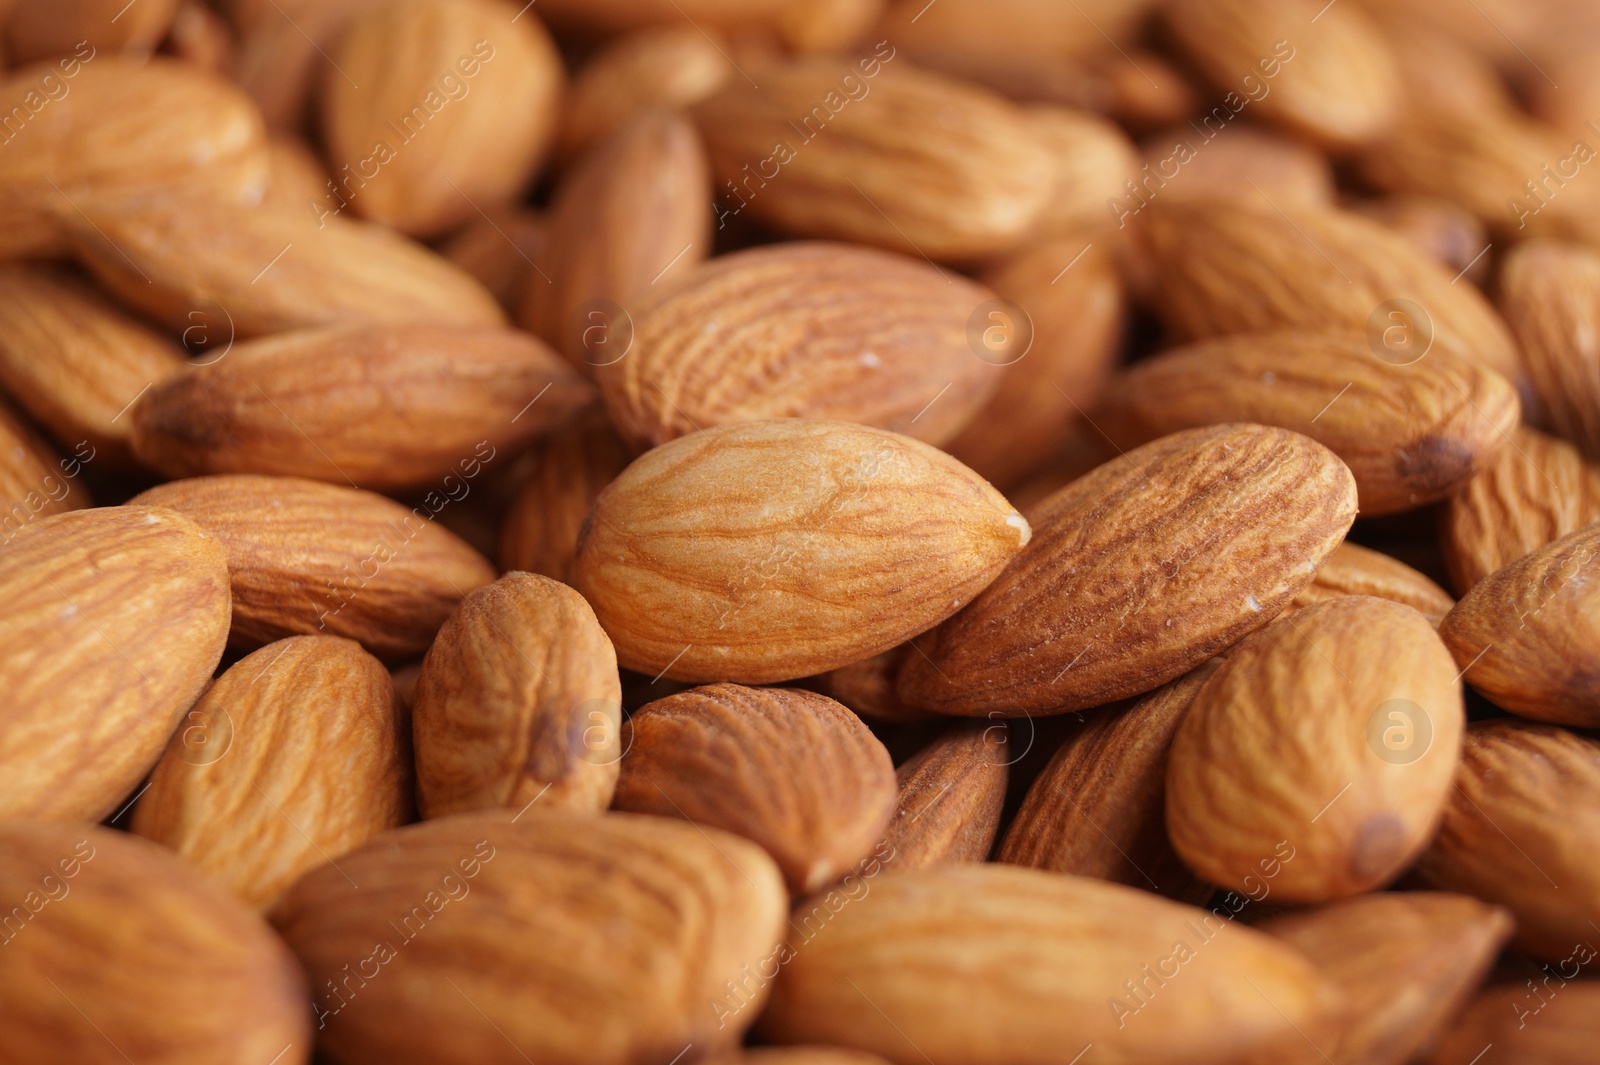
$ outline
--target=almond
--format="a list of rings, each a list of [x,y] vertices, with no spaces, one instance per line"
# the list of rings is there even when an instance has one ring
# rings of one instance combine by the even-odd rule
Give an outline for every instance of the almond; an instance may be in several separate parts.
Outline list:
[[[1089,879],[995,865],[954,865],[884,877],[831,916],[814,931],[810,914],[798,922],[759,1030],[775,1042],[824,1042],[873,1052],[899,1063],[930,1060],[946,1065],[1019,1065],[1067,1061],[1090,1045],[1105,1061],[1205,1063],[1319,1061],[1306,1041],[1330,1043],[1340,1003],[1337,993],[1297,951],[1207,912]]]
[[[599,495],[627,466],[632,456],[602,412],[592,410],[580,420],[537,444],[530,454],[531,471],[519,487],[502,525],[498,556],[502,569],[537,573],[568,584],[575,583],[574,562],[579,533]]]
[[[265,4],[254,0],[238,0],[228,6],[241,38],[236,76],[240,84],[257,103],[269,127],[275,130],[296,130],[306,122],[309,103],[331,49],[335,48],[342,32],[359,13],[381,5],[388,0],[271,0]]]
[[[304,477],[380,489],[435,484],[456,473],[463,456],[503,450],[514,453],[568,419],[593,399],[593,390],[539,340],[505,328],[420,325],[356,325],[294,331],[236,345],[226,358],[170,378],[145,392],[133,409],[134,446],[141,460],[175,478],[211,473],[257,473]]]
[[[1275,425],[1302,433],[1329,448],[1349,467],[1355,479],[1362,514],[1373,516],[1410,510],[1442,498],[1487,466],[1519,421],[1517,394],[1503,377],[1481,365],[1439,350],[1412,364],[1393,364],[1369,350],[1365,336],[1352,332],[1321,333],[1289,330],[1218,338],[1189,345],[1139,363],[1114,383],[1096,420],[1120,447],[1132,447],[1190,427],[1240,420]]]
[[[1600,293],[1600,253],[1572,245],[1538,241],[1520,244],[1508,257],[1502,273],[1502,307],[1521,346],[1530,379],[1550,425],[1561,436],[1575,444],[1589,460],[1600,459]]]
[[[316,218],[339,207],[334,198],[332,182],[322,162],[301,138],[292,134],[278,133],[270,137],[268,144],[270,179],[264,203],[272,206],[304,210],[309,209]]]
[[[1427,1065],[1581,1065],[1592,1059],[1596,1039],[1600,1036],[1600,981],[1574,981],[1545,976],[1542,987],[1533,991],[1522,985],[1495,987],[1484,991],[1467,1008],[1450,1031],[1424,1060]]]
[[[537,801],[541,808],[603,809],[609,805],[618,774],[621,692],[614,652],[587,603],[575,591],[551,579],[524,573],[511,573],[468,594],[438,634],[424,661],[413,701],[419,800],[425,818],[505,805],[520,810]]]
[[[1354,209],[1408,238],[1417,247],[1457,277],[1482,287],[1488,275],[1488,261],[1484,256],[1489,244],[1485,229],[1472,214],[1453,202],[1428,196],[1400,195],[1353,205]]]
[[[1259,196],[1269,203],[1332,207],[1335,199],[1335,179],[1328,159],[1308,145],[1279,134],[1247,126],[1229,130],[1227,138],[1221,138],[1203,126],[1199,131],[1185,123],[1149,137],[1144,143],[1144,172],[1135,178],[1136,190],[1170,199]],[[1120,202],[1126,196],[1121,188],[1114,194]]]
[[[800,242],[758,248],[721,256],[689,272],[677,286],[653,295],[632,310],[632,349],[597,365],[596,373],[608,410],[622,437],[641,449],[711,426],[776,417],[828,418],[877,426],[937,444],[955,435],[992,393],[996,375],[988,359],[1012,357],[978,352],[970,339],[974,322],[995,299],[989,289],[942,274],[927,263],[885,252],[829,242]]]
[[[782,927],[786,901],[778,871],[758,846],[714,829],[631,815],[531,811],[519,820],[507,811],[458,816],[399,830],[307,875],[293,887],[274,913],[274,922],[311,977],[320,1048],[333,1062],[382,1061],[405,1065],[534,1060],[544,1065],[617,1065],[670,1059],[689,1045],[706,1052],[733,1049],[757,1010],[719,1019],[712,1006],[725,993],[723,985],[763,963]]]
[[[371,8],[351,19],[322,76],[322,122],[340,199],[360,215],[416,236],[436,236],[489,208],[513,202],[531,181],[554,135],[563,77],[560,56],[536,14],[504,0],[404,0]]]
[[[543,215],[517,206],[498,210],[470,223],[443,245],[441,250],[445,257],[481,283],[504,308],[513,309],[518,305],[529,278],[537,273],[537,263],[544,256],[548,241],[547,220]]]
[[[885,40],[853,65],[837,57],[806,59],[763,69],[758,89],[742,78],[696,106],[693,112],[707,142],[718,187],[718,229],[748,208],[753,218],[799,236],[845,239],[945,261],[989,257],[1021,244],[1043,213],[1057,173],[1056,155],[1038,141],[1026,114],[1005,100],[959,82],[895,64],[896,47]]]
[[[74,475],[82,464],[75,459],[59,458],[46,443],[4,406],[0,404],[0,545],[4,543],[34,519],[90,506],[88,495]]]
[[[671,441],[638,459],[602,493],[577,545],[576,578],[628,669],[677,680],[770,683],[813,675],[884,651],[946,618],[987,585],[1029,538],[1029,525],[987,483],[943,453],[905,436],[863,426],[812,419],[784,419],[727,425]],[[914,529],[917,552],[903,550]]]
[[[175,509],[215,537],[225,550],[233,592],[232,645],[248,650],[290,635],[323,633],[353,638],[386,662],[420,656],[463,595],[495,577],[487,562],[453,534],[434,523],[434,516],[451,501],[437,491],[413,509],[373,493],[294,478],[223,474],[171,482],[143,492],[134,503]]]
[[[302,873],[338,858],[370,838],[409,821],[412,811],[410,745],[387,669],[352,641],[330,636],[299,636],[268,645],[230,666],[185,716],[133,812],[131,831],[172,849],[251,906],[266,908]]]
[[[1252,425],[1226,425],[1177,433],[1126,454],[1067,486],[1037,506],[1033,540],[975,601],[918,644],[926,654],[910,657],[898,680],[901,697],[916,706],[942,713],[1007,716],[1088,708],[1149,691],[1186,672],[1270,620],[1310,581],[1320,561],[1343,539],[1355,516],[1355,485],[1344,465],[1323,446],[1294,432]]]
[[[1106,200],[1120,195],[1139,167],[1134,147],[1118,126],[1096,115],[1060,106],[1037,105],[1027,109],[1037,139],[1054,154],[1055,174],[1052,190],[1038,226],[1050,234],[1074,234],[1079,231],[1104,225]]]
[[[806,682],[809,687],[844,704],[859,716],[872,721],[899,723],[932,721],[935,716],[905,704],[896,694],[896,683],[899,671],[906,657],[914,648],[909,642],[866,659],[846,665],[811,678]]]
[[[892,848],[894,869],[919,869],[941,864],[986,862],[997,834],[1011,764],[1005,723],[964,722],[953,725],[941,736],[896,769],[900,798],[884,838]]]
[[[210,1062],[278,1062],[282,1065],[305,1065],[311,1054],[311,1031],[305,1009],[306,980],[288,951],[261,919],[169,853],[147,842],[91,825],[49,825],[12,821],[0,827],[0,896],[7,906],[3,938],[7,965],[0,969],[0,990],[10,1018],[0,1030],[0,1056],[15,1062],[76,1062],[88,1065],[136,1060],[151,1065],[199,1065]]]
[[[187,63],[212,73],[226,76],[235,68],[237,57],[237,49],[232,28],[220,13],[202,0],[179,0],[165,44],[172,54]]]
[[[179,0],[152,0],[136,10],[130,10],[116,0],[61,0],[48,6],[21,4],[5,19],[4,38],[6,59],[13,65],[70,55],[76,47],[87,44],[97,53],[123,51],[136,54],[151,52],[165,35],[174,18]]]
[[[1575,945],[1595,942],[1594,922],[1600,921],[1600,865],[1595,858],[1600,842],[1600,743],[1553,726],[1505,719],[1477,723],[1467,730],[1461,766],[1437,837],[1417,866],[1423,880],[1442,890],[1459,891],[1509,909],[1517,921],[1516,945],[1537,957],[1551,961],[1568,957]]]
[[[1340,898],[1379,887],[1399,874],[1425,847],[1441,816],[1459,756],[1464,714],[1457,668],[1427,620],[1409,607],[1373,597],[1347,595],[1294,612],[1239,645],[1196,697],[1173,740],[1167,779],[1166,815],[1172,841],[1182,859],[1212,883],[1249,892],[1269,860],[1280,868],[1271,888],[1288,901],[1310,902]]]
[[[1386,554],[1348,542],[1341,544],[1325,558],[1312,582],[1293,599],[1293,608],[1302,608],[1337,597],[1349,595],[1372,596],[1403,604],[1417,610],[1436,627],[1456,604],[1449,594],[1422,573]]]
[[[135,506],[75,511],[35,520],[11,538],[0,552],[0,601],[7,603],[0,627],[0,689],[8,693],[0,724],[0,759],[8,768],[0,809],[11,818],[98,820],[115,810],[155,763],[183,714],[203,691],[221,657],[228,632],[229,597],[223,548],[217,538],[172,511]]]

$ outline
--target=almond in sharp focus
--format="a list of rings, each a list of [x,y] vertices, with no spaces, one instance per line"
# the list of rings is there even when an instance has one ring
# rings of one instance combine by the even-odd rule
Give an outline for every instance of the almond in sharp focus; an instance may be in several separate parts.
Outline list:
[[[1503,269],[1501,306],[1521,346],[1528,373],[1550,426],[1592,460],[1600,457],[1600,253],[1578,246],[1539,241],[1522,244],[1510,254]]]
[[[495,578],[488,563],[456,536],[434,522],[435,515],[452,501],[440,491],[433,491],[414,509],[370,492],[295,478],[248,475],[220,475],[169,482],[142,493],[134,503],[177,510],[216,538],[225,550],[233,593],[232,645],[247,650],[290,635],[325,633],[353,638],[382,660],[399,661],[422,654],[459,600],[469,591]]]
[[[185,716],[135,808],[130,827],[134,833],[171,848],[253,907],[267,907],[302,873],[339,857],[372,837],[407,822],[412,811],[410,745],[387,669],[352,640],[325,636],[298,636],[267,645],[229,668]]]
[[[182,715],[205,688],[224,649],[229,623],[229,595],[223,546],[215,536],[169,510],[129,506],[76,511],[33,521],[0,548],[0,600],[7,604],[0,626],[0,689],[7,693],[0,717],[0,758],[7,776],[0,788],[0,811],[7,817],[96,820],[113,812],[155,763]]]
[[[1329,554],[1318,569],[1316,576],[1293,600],[1293,608],[1303,608],[1338,596],[1363,595],[1386,599],[1412,607],[1436,627],[1455,605],[1454,599],[1424,574],[1386,554],[1346,541]]]
[[[859,425],[810,419],[782,419],[725,426],[679,438],[642,456],[602,493],[579,541],[576,566],[577,586],[595,609],[625,668],[678,680],[768,683],[810,676],[887,650],[950,615],[987,585],[1029,538],[1029,525],[988,484],[945,454],[908,437]]]
[[[532,468],[519,487],[502,524],[498,557],[502,570],[527,570],[571,585],[574,581],[574,559],[580,531],[601,491],[627,467],[632,454],[616,434],[604,412],[597,409],[535,445],[528,457]]]
[[[1407,606],[1367,596],[1345,596],[1296,611],[1240,644],[1197,695],[1173,741],[1167,777],[1166,816],[1171,839],[1183,860],[1211,882],[1249,893],[1266,877],[1274,894],[1291,901],[1326,901],[1374,889],[1397,876],[1425,846],[1441,815],[1459,757],[1464,712],[1456,665],[1427,620]]]
[[[775,859],[795,894],[819,890],[847,873],[879,843],[895,809],[897,790],[894,769],[887,750],[848,708],[821,695],[793,689],[760,689],[723,684],[689,690],[651,703],[632,716],[625,731],[623,760],[614,805],[619,810],[676,817],[735,833],[761,845]]]
[[[986,862],[998,829],[1011,764],[1005,723],[959,722],[896,769],[899,799],[885,835],[890,850],[889,867],[895,870],[918,869],[941,864]]]
[[[919,642],[925,654],[909,657],[899,679],[900,695],[913,705],[943,713],[1016,715],[1081,709],[1144,693],[1187,671],[1273,618],[1311,580],[1318,564],[1342,539],[1355,517],[1355,486],[1347,468],[1325,447],[1297,433],[1254,425],[1227,425],[1176,433],[1109,462],[1050,497],[1035,510],[1036,531],[1029,544],[971,605]]]
[[[541,808],[604,809],[610,802],[618,771],[621,692],[614,652],[587,603],[573,590],[549,578],[523,573],[511,573],[467,595],[439,633],[424,660],[413,703],[419,802],[425,818],[499,806],[520,810],[535,801]]]

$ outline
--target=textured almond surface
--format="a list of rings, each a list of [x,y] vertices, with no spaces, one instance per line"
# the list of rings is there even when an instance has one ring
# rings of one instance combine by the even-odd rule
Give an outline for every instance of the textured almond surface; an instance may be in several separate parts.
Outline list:
[[[821,695],[793,689],[757,689],[722,683],[677,694],[647,705],[630,718],[624,737],[625,752],[614,805],[619,810],[681,818],[732,832],[758,843],[776,860],[792,892],[819,890],[845,874],[879,842],[894,810],[897,792],[893,765],[886,749],[846,707]]]
[[[793,418],[725,426],[674,440],[637,460],[601,494],[577,548],[577,587],[592,604],[626,668],[679,680],[769,683],[816,674],[884,651],[946,618],[985,587],[1029,538],[1028,524],[987,483],[946,455],[906,436],[846,423]]]
[[[990,854],[999,824],[1011,762],[1005,725],[964,722],[951,726],[945,733],[896,769],[900,797],[884,838],[893,848],[892,869],[918,869],[940,864],[984,862]]]
[[[273,920],[311,977],[320,1048],[338,1064],[382,1060],[401,1065],[509,1065],[533,1060],[545,1065],[613,1065],[670,1059],[688,1044],[707,1051],[732,1048],[760,1005],[718,1023],[713,1004],[771,952],[783,925],[786,900],[778,870],[757,846],[721,831],[631,815],[540,812],[535,808],[517,821],[509,811],[464,815],[399,830],[300,880],[277,908]],[[347,984],[346,966],[377,975]]]
[[[401,660],[421,654],[462,596],[495,577],[486,560],[432,519],[450,500],[435,491],[414,509],[369,492],[294,478],[243,475],[221,475],[170,482],[142,493],[134,502],[178,510],[218,540],[226,551],[235,612],[229,642],[246,650],[294,634],[324,634],[350,637],[384,660]]]
[[[925,654],[908,658],[898,689],[911,704],[944,713],[1016,715],[1082,709],[1153,690],[1272,619],[1311,579],[1320,561],[1340,542],[1355,517],[1355,486],[1348,470],[1328,449],[1294,432],[1254,425],[1225,425],[1174,434],[1111,461],[1051,496],[1035,510],[1036,531],[1030,543],[976,601],[919,643]]]
[[[181,717],[206,686],[223,651],[230,623],[226,558],[219,537],[169,510],[129,506],[77,511],[32,521],[0,549],[0,600],[7,605],[0,619],[0,689],[7,693],[0,715],[0,761],[7,769],[0,791],[0,810],[6,817],[97,820],[115,811],[157,760]]]
[[[1561,992],[1553,996],[1541,987],[1542,995],[1521,984],[1497,986],[1483,991],[1466,1009],[1450,1031],[1424,1060],[1429,1065],[1585,1065],[1592,1060],[1596,1043],[1600,1036],[1600,982],[1588,980],[1553,984]]]
[[[532,470],[520,486],[502,524],[498,559],[503,570],[520,570],[536,573],[570,584],[574,583],[574,556],[580,530],[601,491],[625,469],[632,456],[601,411],[595,411],[537,444],[529,454]]]
[[[1503,271],[1501,306],[1521,346],[1530,379],[1552,427],[1591,459],[1600,458],[1600,253],[1579,246],[1532,241],[1519,247],[1509,256]]]
[[[1292,848],[1293,859],[1283,861],[1271,888],[1289,901],[1331,900],[1379,887],[1396,876],[1425,846],[1441,815],[1459,757],[1464,714],[1456,665],[1425,618],[1407,606],[1365,596],[1344,596],[1289,614],[1239,645],[1197,695],[1173,741],[1167,777],[1167,827],[1180,857],[1216,885],[1245,890],[1281,844]]]
[[[1346,595],[1364,595],[1386,599],[1412,607],[1436,626],[1455,605],[1454,599],[1424,574],[1385,554],[1347,541],[1341,544],[1324,560],[1315,577],[1293,600],[1293,608],[1306,607],[1328,599]]]
[[[536,801],[541,808],[602,809],[609,805],[618,772],[621,693],[614,651],[586,602],[575,591],[549,578],[523,573],[511,573],[471,593],[444,625],[424,660],[413,701],[419,804],[426,818],[504,805],[519,810]]]
[[[4,543],[34,519],[90,505],[87,493],[76,477],[67,475],[82,468],[75,459],[61,458],[8,408],[0,405],[0,545]]]

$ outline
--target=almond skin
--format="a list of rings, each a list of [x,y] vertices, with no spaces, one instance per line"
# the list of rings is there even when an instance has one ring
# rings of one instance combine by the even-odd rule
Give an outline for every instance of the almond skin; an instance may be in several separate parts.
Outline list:
[[[618,773],[621,691],[614,651],[586,602],[575,591],[549,578],[514,572],[468,594],[435,639],[424,660],[413,703],[419,801],[424,818],[502,806],[520,810],[537,801],[541,809],[601,810],[610,804]]]
[[[588,145],[609,135],[654,107],[685,108],[712,94],[739,75],[717,38],[690,24],[642,29],[613,39],[578,70],[567,98],[558,140],[558,152],[565,157],[575,156]]]
[[[961,722],[950,727],[943,735],[896,769],[899,800],[884,837],[893,849],[893,869],[919,869],[942,864],[985,862],[989,856],[997,833],[1009,775],[1010,760],[1004,723]]]
[[[1216,1063],[1316,1061],[1305,1040],[1327,1041],[1340,1002],[1329,984],[1295,951],[1245,927],[1231,928],[1207,912],[1099,881],[995,865],[955,865],[884,877],[812,932],[810,915],[799,922],[760,1026],[763,1036],[782,1042],[823,1042],[874,1052],[903,1065],[1029,1065],[1067,1061],[1088,1043],[1105,1061]],[[1155,967],[1181,952],[1189,979],[1161,980]],[[1171,1040],[1174,1030],[1185,1033],[1181,1051]],[[1251,982],[1271,998],[1250,992]]]
[[[1182,124],[1152,135],[1143,142],[1145,166],[1164,182],[1157,190],[1162,198],[1192,197],[1203,198],[1262,195],[1271,203],[1290,203],[1325,207],[1334,205],[1336,182],[1327,157],[1304,143],[1270,131],[1246,126],[1229,130],[1229,137],[1206,141],[1204,131]],[[1175,163],[1181,167],[1173,179],[1167,178]],[[1126,199],[1125,189],[1116,194]]]
[[[310,976],[321,1051],[341,1065],[378,1060],[404,1065],[521,1062],[524,1055],[544,1065],[620,1065],[669,1059],[689,1043],[709,1052],[733,1049],[757,1010],[743,1012],[721,1028],[710,1004],[726,992],[723,985],[764,961],[784,925],[786,898],[777,868],[757,846],[720,830],[625,814],[541,812],[536,808],[517,821],[510,811],[461,815],[400,830],[302,878],[279,905],[272,919]],[[348,974],[376,966],[383,976],[356,981]]]
[[[224,359],[174,376],[143,394],[132,411],[135,450],[143,461],[173,477],[218,473],[254,473],[296,476],[379,489],[435,484],[458,471],[460,459],[487,449],[515,452],[562,423],[593,399],[594,391],[541,342],[517,331],[491,327],[352,325],[295,331],[236,345]]]
[[[1488,262],[1482,255],[1489,241],[1484,228],[1473,215],[1452,201],[1419,195],[1397,195],[1354,205],[1354,209],[1404,236],[1454,275],[1483,287],[1488,275]]]
[[[0,403],[0,544],[4,544],[23,527],[37,518],[90,506],[87,493],[75,477],[68,474],[82,467],[76,460],[59,458],[49,446],[7,408]]]
[[[1063,713],[1147,692],[1189,670],[1273,618],[1311,579],[1319,562],[1340,542],[1355,517],[1355,486],[1347,468],[1325,447],[1293,432],[1253,425],[1225,425],[1176,433],[1105,464],[1037,505],[1033,540],[973,603],[919,643],[924,654],[910,657],[900,675],[898,692],[910,704],[943,714],[1015,716],[1036,712]]]
[[[1044,211],[1057,172],[1055,156],[1036,138],[1025,113],[1003,99],[962,83],[906,67],[887,40],[854,64],[837,57],[804,59],[763,69],[758,90],[742,78],[696,106],[693,113],[707,142],[717,183],[719,227],[747,210],[754,218],[794,235],[855,241],[942,261],[990,257],[1021,244]]]
[[[133,503],[174,508],[215,537],[226,551],[233,596],[232,646],[248,650],[290,635],[323,633],[353,638],[385,662],[420,656],[463,595],[495,578],[491,566],[459,538],[434,522],[432,517],[450,501],[437,493],[413,509],[372,493],[295,478],[221,475],[170,482],[142,493]]]
[[[1568,957],[1575,944],[1594,942],[1593,922],[1600,921],[1600,867],[1595,856],[1600,840],[1600,743],[1553,726],[1503,719],[1474,724],[1467,732],[1460,769],[1438,835],[1417,866],[1422,880],[1442,890],[1463,892],[1509,909],[1517,921],[1516,945],[1536,957],[1553,961]]]
[[[297,636],[268,645],[232,665],[188,712],[135,808],[130,827],[134,833],[170,848],[252,907],[267,908],[302,873],[338,858],[368,839],[407,822],[412,813],[410,745],[388,671],[354,641],[328,636]]]
[[[502,525],[498,557],[502,570],[523,570],[573,585],[576,546],[581,529],[601,491],[621,474],[633,457],[601,410],[591,410],[577,422],[539,442],[528,455],[531,471],[520,485]]]
[[[833,882],[874,849],[893,813],[897,791],[894,769],[887,750],[848,708],[821,695],[793,689],[758,689],[722,683],[686,691],[648,704],[630,718],[623,737],[626,750],[614,806],[619,810],[678,818],[723,829],[756,842],[777,862],[792,893],[813,892]]]
[[[1529,376],[1552,429],[1576,445],[1589,460],[1600,458],[1600,298],[1600,253],[1574,245],[1537,241],[1521,244],[1508,256],[1501,278],[1501,305],[1522,349]]]
[[[1516,391],[1501,375],[1472,362],[1438,351],[1409,366],[1394,365],[1375,356],[1362,335],[1351,332],[1317,334],[1294,330],[1217,338],[1176,349],[1137,364],[1113,385],[1095,421],[1124,449],[1186,428],[1232,421],[1251,421],[1292,429],[1324,444],[1349,466],[1356,481],[1362,514],[1372,516],[1410,510],[1444,497],[1487,465],[1520,421]]]
[[[1098,115],[1061,106],[1033,105],[1026,110],[1037,137],[1054,155],[1055,173],[1053,187],[1038,225],[1051,235],[1067,235],[1104,225],[1107,200],[1122,195],[1127,182],[1135,176],[1139,168],[1136,151],[1120,127]]]
[[[1339,1065],[1404,1065],[1434,1041],[1482,981],[1514,927],[1507,911],[1458,894],[1413,892],[1371,894],[1333,903],[1313,911],[1274,918],[1256,927],[1298,949],[1343,989],[1353,1007],[1333,1061]]]
[[[969,322],[994,296],[987,288],[945,276],[925,262],[884,252],[829,242],[797,242],[758,248],[718,257],[690,272],[677,286],[653,296],[633,310],[633,346],[626,356],[599,367],[596,373],[607,408],[622,437],[641,449],[711,426],[776,417],[826,418],[877,426],[937,445],[957,433],[992,394],[997,374],[969,343]]]
[[[1541,987],[1542,996],[1523,984],[1493,987],[1482,992],[1466,1009],[1451,1030],[1423,1061],[1430,1065],[1584,1065],[1592,1059],[1596,1040],[1600,1035],[1600,981],[1586,980],[1556,984],[1554,997]]]
[[[1370,890],[1392,880],[1425,846],[1441,815],[1459,756],[1464,714],[1457,668],[1426,619],[1409,607],[1367,596],[1345,596],[1294,612],[1239,645],[1196,697],[1173,741],[1167,778],[1167,827],[1179,855],[1206,879],[1225,887],[1249,890],[1263,860],[1285,843],[1294,850],[1271,883],[1287,901],[1326,901]]]
[[[92,825],[48,825],[13,820],[0,827],[0,895],[9,901],[0,989],[10,1017],[0,1032],[0,1056],[15,1062],[70,1062],[99,1065],[135,1060],[150,1065],[206,1065],[217,1062],[268,1062],[277,1054],[281,1065],[305,1065],[312,1050],[305,978],[288,951],[261,919],[179,859],[151,843]]]
[[[812,675],[877,654],[942,621],[987,585],[1030,537],[1029,525],[986,483],[947,455],[908,437],[859,425],[810,419],[780,419],[718,427],[672,441],[638,459],[602,493],[577,546],[576,585],[591,603],[626,669],[691,682],[773,683]],[[909,555],[903,547],[914,534],[918,550]]]
[[[548,222],[543,214],[513,206],[489,213],[464,227],[440,247],[443,255],[484,285],[504,308],[514,309],[520,301],[529,277],[536,273],[536,265],[545,254],[548,242]]]
[[[935,715],[909,706],[899,699],[896,690],[897,677],[906,657],[913,649],[911,644],[906,643],[866,659],[843,666],[810,679],[807,686],[844,704],[864,719],[890,723],[924,722],[935,720]]]
[[[6,19],[4,36],[6,56],[10,63],[19,64],[71,55],[76,47],[87,42],[97,54],[124,51],[138,54],[151,52],[166,34],[179,5],[177,0],[154,0],[139,10],[124,9],[116,0],[64,0],[46,7],[18,3]]]
[[[206,687],[223,652],[230,622],[226,559],[219,538],[169,510],[127,506],[76,511],[36,520],[12,537],[0,552],[0,597],[8,605],[0,623],[0,686],[8,693],[0,724],[0,761],[9,767],[0,806],[3,817],[97,820],[113,812],[156,762],[181,717]]]
[[[1449,594],[1422,573],[1383,553],[1348,542],[1339,545],[1321,564],[1314,579],[1293,599],[1292,608],[1302,608],[1340,596],[1363,595],[1386,599],[1412,607],[1436,627],[1456,604]]]

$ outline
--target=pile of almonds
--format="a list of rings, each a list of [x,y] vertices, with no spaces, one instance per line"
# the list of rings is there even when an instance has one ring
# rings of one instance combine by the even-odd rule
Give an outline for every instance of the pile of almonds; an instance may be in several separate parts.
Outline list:
[[[1600,1060],[1600,13],[1580,0],[7,0],[0,13],[0,1062],[22,1065],[1574,1065]]]

